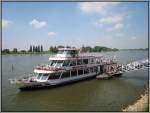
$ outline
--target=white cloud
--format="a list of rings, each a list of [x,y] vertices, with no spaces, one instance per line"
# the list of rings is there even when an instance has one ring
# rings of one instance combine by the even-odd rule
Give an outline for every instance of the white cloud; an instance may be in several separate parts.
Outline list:
[[[119,23],[115,24],[114,28],[116,29],[120,29],[124,26],[123,25],[122,23]]]
[[[116,33],[117,38],[118,37],[122,37],[124,35],[121,33]]]
[[[110,7],[115,6],[119,4],[121,2],[82,2],[84,3],[79,3],[79,7],[81,10],[82,11],[86,13],[95,13],[104,14],[105,13],[107,9],[112,8]]]
[[[38,29],[43,27],[47,26],[47,22],[45,21],[39,21],[35,19],[33,19],[30,23],[31,27],[32,25],[33,27]]]
[[[112,27],[111,27],[106,30],[109,31],[119,30],[123,28],[123,24],[122,23],[118,23],[116,24]]]
[[[101,24],[112,24],[117,23],[123,21],[123,16],[121,15],[116,15],[114,16],[110,16],[104,17],[98,20],[98,23]]]
[[[136,40],[138,38],[134,36],[130,38],[133,40]]]
[[[106,25],[107,27],[107,31],[111,31],[116,30],[123,28],[124,24],[123,23],[124,15],[112,15],[114,16],[109,16],[103,17],[97,21],[97,23],[99,26],[103,26]],[[108,26],[112,26],[110,27],[108,29]]]
[[[11,23],[12,25],[12,21],[6,20],[3,19],[2,22],[2,28],[7,28]]]
[[[51,37],[53,37],[57,35],[55,32],[48,32],[48,36]]]

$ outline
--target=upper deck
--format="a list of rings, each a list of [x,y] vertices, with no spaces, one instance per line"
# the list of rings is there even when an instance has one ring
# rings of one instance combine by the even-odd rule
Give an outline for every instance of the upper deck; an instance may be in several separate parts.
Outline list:
[[[84,59],[97,58],[94,56],[90,56],[92,55],[88,56],[86,55],[82,55],[80,54],[79,56],[79,49],[73,48],[59,48],[58,51],[59,52],[55,55],[49,57],[49,60],[71,60]]]
[[[58,54],[57,54],[54,56],[49,57],[50,63],[48,65],[38,66],[35,70],[35,72],[40,73],[52,73],[56,71],[61,71],[66,69],[79,68],[87,66],[94,66],[108,64],[114,63],[113,59],[110,59],[106,57],[102,56],[91,56],[91,55],[89,56],[81,54],[79,56],[78,51],[80,50],[73,48],[61,48],[60,50],[59,48]]]
[[[65,60],[67,58],[73,58],[78,57],[78,54],[79,50],[75,48],[60,48],[59,47],[58,52],[55,56],[52,57],[52,56],[48,59],[51,60],[60,60],[58,59],[62,60]]]

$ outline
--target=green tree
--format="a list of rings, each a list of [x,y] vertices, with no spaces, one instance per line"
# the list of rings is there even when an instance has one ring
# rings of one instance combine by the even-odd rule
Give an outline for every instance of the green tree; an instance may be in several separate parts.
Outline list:
[[[52,52],[53,52],[53,46],[50,46],[49,51]]]
[[[3,49],[2,53],[10,53],[10,50],[8,49]]]
[[[12,52],[15,53],[17,53],[17,48],[14,48]]]
[[[92,52],[92,48],[90,46],[86,46],[85,48],[86,52]]]
[[[64,48],[64,46],[60,45],[56,48]]]
[[[52,53],[57,53],[58,52],[58,48],[56,46],[52,47],[54,46],[50,46],[49,51]]]
[[[38,45],[37,48],[37,52],[40,52],[40,45]]]
[[[43,52],[43,46],[41,44],[41,52]]]
[[[30,44],[29,52],[33,52],[32,44],[31,46]]]
[[[19,52],[23,53],[26,53],[26,50],[22,50]]]
[[[55,45],[53,52],[56,53],[58,52],[58,49]]]
[[[66,48],[70,48],[72,47],[67,45]]]
[[[35,52],[35,46],[33,46],[33,52]]]
[[[35,46],[35,52],[38,52],[38,48],[39,47]]]

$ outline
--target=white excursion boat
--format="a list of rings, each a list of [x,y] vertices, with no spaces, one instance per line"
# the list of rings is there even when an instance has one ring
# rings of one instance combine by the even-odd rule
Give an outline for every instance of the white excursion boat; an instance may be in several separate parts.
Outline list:
[[[25,78],[19,79],[15,79],[11,80],[11,83],[14,83],[19,86],[20,89],[26,89],[43,87],[50,86],[54,86],[67,83],[84,79],[92,77],[96,77],[96,75],[103,73],[102,71],[102,67],[107,64],[113,64],[117,62],[112,58],[112,59],[102,56],[87,56],[79,55],[78,53],[79,51],[75,48],[61,48],[57,51],[59,52],[54,56],[49,57],[49,59],[50,63],[48,64],[40,65],[35,68],[33,76],[32,76]]]

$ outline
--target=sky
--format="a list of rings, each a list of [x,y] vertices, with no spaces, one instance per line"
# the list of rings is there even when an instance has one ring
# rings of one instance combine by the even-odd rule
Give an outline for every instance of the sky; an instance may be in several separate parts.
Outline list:
[[[2,49],[7,48],[9,49],[18,48],[19,51],[23,49],[28,50],[30,45],[43,45],[44,50],[48,50],[50,46],[56,46],[61,45],[68,46],[74,46],[78,48],[83,46],[92,46],[90,47],[99,46],[104,46],[112,48],[124,49],[143,48],[148,48],[148,2],[3,2],[2,5]]]

